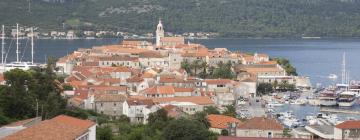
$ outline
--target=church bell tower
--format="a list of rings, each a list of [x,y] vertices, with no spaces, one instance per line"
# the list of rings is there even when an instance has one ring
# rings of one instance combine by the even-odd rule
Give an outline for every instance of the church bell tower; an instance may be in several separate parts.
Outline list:
[[[164,38],[164,31],[163,26],[160,18],[159,21],[159,22],[157,26],[156,33],[156,46],[161,46],[161,42],[160,40],[163,36]]]

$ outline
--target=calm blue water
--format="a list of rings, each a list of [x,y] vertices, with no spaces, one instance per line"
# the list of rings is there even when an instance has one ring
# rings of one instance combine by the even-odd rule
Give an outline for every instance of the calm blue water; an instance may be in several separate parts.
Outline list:
[[[328,79],[328,74],[335,74],[339,76],[338,80],[341,80],[341,71],[342,55],[344,51],[347,56],[347,69],[349,70],[351,79],[360,80],[360,39],[215,39],[213,40],[197,40],[193,42],[204,44],[210,48],[219,47],[227,48],[230,50],[237,50],[251,52],[266,53],[273,57],[283,57],[288,58],[295,67],[300,75],[310,76],[313,85],[317,83],[323,83],[323,86],[334,83]]]
[[[336,74],[340,77],[341,70],[342,54],[346,51],[347,57],[348,68],[351,78],[354,79],[360,80],[360,39],[212,39],[210,40],[191,40],[190,42],[203,44],[210,48],[219,47],[223,47],[233,51],[236,50],[251,52],[266,53],[273,57],[283,57],[288,58],[295,67],[300,75],[310,76],[313,84],[322,83],[325,85],[333,83],[327,78],[329,74]],[[44,62],[47,56],[51,56],[60,57],[72,52],[80,48],[89,48],[96,45],[116,44],[121,40],[117,39],[100,39],[96,40],[36,40],[35,45],[35,62]],[[23,59],[30,61],[30,45],[26,45],[26,40],[22,40],[20,49],[21,53],[25,52]],[[15,42],[13,42],[7,61],[13,61],[16,59],[15,48],[16,50]],[[8,39],[6,47],[7,47],[11,44]]]

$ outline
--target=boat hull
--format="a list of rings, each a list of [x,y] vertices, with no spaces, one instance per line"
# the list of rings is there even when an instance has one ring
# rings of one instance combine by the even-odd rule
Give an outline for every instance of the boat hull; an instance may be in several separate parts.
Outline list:
[[[338,102],[338,105],[342,107],[349,107],[353,106],[356,102],[356,100],[352,100],[354,101],[344,102]]]
[[[323,106],[336,106],[337,105],[337,101],[320,101],[320,105]]]

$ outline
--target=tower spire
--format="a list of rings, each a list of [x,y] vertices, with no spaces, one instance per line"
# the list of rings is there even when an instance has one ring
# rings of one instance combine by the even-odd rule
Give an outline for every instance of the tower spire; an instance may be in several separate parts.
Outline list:
[[[157,48],[159,46],[161,46],[161,38],[164,37],[164,29],[162,23],[161,18],[159,18],[159,22],[157,26],[156,33],[156,44]]]

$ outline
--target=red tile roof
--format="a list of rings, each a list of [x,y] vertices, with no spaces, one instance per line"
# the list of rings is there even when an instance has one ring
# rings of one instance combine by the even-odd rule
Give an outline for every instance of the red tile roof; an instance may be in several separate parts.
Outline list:
[[[192,88],[175,88],[177,87],[174,88],[175,92],[192,92],[196,89]]]
[[[193,96],[189,97],[174,97],[158,98],[153,98],[154,102],[161,103],[178,102],[189,102],[200,105],[214,105],[214,101],[209,98],[210,97],[200,96]]]
[[[64,115],[60,115],[50,120],[46,120],[42,122],[32,126],[13,134],[2,139],[5,140],[73,140],[84,134],[89,131],[88,129],[93,126],[96,125],[94,122],[87,120],[83,120],[68,116]]]
[[[227,129],[229,123],[234,123],[241,124],[243,123],[239,120],[235,118],[223,115],[219,115],[211,114],[212,115],[208,115],[207,118],[211,125],[211,129],[212,128]]]
[[[98,96],[97,96],[95,100],[95,102],[124,102],[126,100],[126,96],[117,94],[102,94]]]
[[[156,86],[148,88],[143,91],[144,94],[174,94],[175,92],[174,87],[172,86]]]
[[[145,105],[150,106],[155,105],[155,104],[152,99],[144,99],[132,98],[128,98],[126,101],[129,106]]]
[[[343,129],[359,129],[360,127],[360,121],[358,120],[349,120],[351,121],[346,121],[335,126],[336,128]]]
[[[255,117],[253,118],[248,120],[238,126],[238,129],[252,129],[269,130],[283,130],[284,128],[281,124],[274,119],[272,118],[259,117]]]
[[[138,76],[134,76],[129,78],[126,80],[128,83],[136,83],[144,81],[144,79]]]

